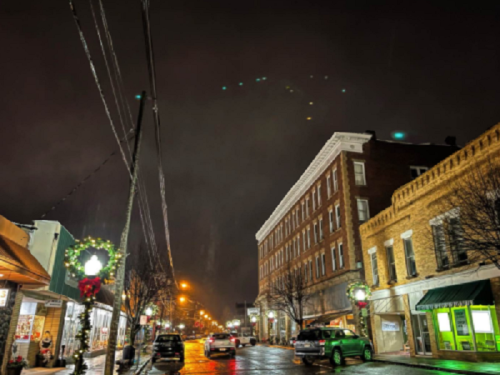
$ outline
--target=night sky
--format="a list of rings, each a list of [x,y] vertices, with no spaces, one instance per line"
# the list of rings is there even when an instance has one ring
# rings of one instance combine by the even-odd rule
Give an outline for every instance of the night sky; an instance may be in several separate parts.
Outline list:
[[[500,6],[487,8],[487,2],[469,2],[463,8],[456,2],[434,2],[314,1],[152,1],[152,28],[155,47],[165,173],[173,254],[177,277],[194,283],[193,293],[216,314],[236,302],[253,301],[257,294],[257,251],[255,234],[333,132],[375,130],[380,139],[390,139],[390,133],[397,130],[407,132],[407,141],[442,143],[446,135],[456,135],[461,145],[500,121]],[[3,1],[0,10],[1,79],[0,104],[0,213],[13,221],[27,224],[38,218],[103,161],[117,147],[95,85],[67,1]],[[116,155],[73,196],[46,217],[61,222],[76,238],[90,234],[119,242],[129,184],[123,161]],[[149,90],[139,0],[104,0],[108,21],[135,119],[138,103],[133,97],[143,89]],[[145,139],[141,167],[160,249],[164,248],[151,111],[148,105],[145,118]],[[87,0],[75,1],[110,107],[112,99]],[[140,223],[135,211],[130,250],[142,256]]]

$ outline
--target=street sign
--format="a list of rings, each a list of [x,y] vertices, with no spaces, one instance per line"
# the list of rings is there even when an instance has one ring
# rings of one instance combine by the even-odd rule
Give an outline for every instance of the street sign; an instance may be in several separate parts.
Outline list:
[[[252,315],[260,315],[260,308],[256,307],[251,307],[253,308],[247,308],[247,315],[251,316]]]
[[[148,323],[148,316],[146,315],[141,315],[140,318],[140,323],[141,327],[143,325],[147,325]]]
[[[62,306],[63,301],[61,300],[49,300],[45,301],[45,307],[50,308],[61,308]]]

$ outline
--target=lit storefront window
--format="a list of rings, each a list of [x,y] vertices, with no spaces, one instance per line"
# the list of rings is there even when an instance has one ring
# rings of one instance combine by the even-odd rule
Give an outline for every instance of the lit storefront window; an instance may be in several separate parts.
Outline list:
[[[457,307],[434,309],[433,314],[437,327],[437,336],[438,346],[440,350],[475,351],[482,352],[491,352],[500,351],[500,332],[494,306],[461,306]]]
[[[37,302],[23,302],[21,305],[20,315],[19,316],[15,334],[15,338],[16,340],[28,342],[29,341],[36,341],[41,338],[45,320],[44,316],[36,316]]]

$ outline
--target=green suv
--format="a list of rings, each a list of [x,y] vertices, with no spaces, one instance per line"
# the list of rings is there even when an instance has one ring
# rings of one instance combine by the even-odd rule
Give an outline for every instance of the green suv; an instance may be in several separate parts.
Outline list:
[[[324,327],[326,328],[313,328],[301,331],[297,338],[295,345],[295,355],[301,358],[304,364],[308,366],[313,364],[316,359],[329,359],[332,365],[342,365],[346,357],[351,357],[360,356],[363,360],[368,361],[372,360],[373,350],[372,345],[369,339],[359,336],[347,329]]]

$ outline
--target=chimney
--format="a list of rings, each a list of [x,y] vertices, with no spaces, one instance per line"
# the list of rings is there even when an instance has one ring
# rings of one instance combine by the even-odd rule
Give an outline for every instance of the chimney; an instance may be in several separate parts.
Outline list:
[[[445,144],[447,144],[447,145],[456,147],[457,145],[456,141],[456,137],[454,136],[447,136],[445,139]]]
[[[371,134],[372,136],[372,140],[376,140],[377,139],[376,134],[377,133],[373,130],[366,130],[365,133],[367,134]]]

